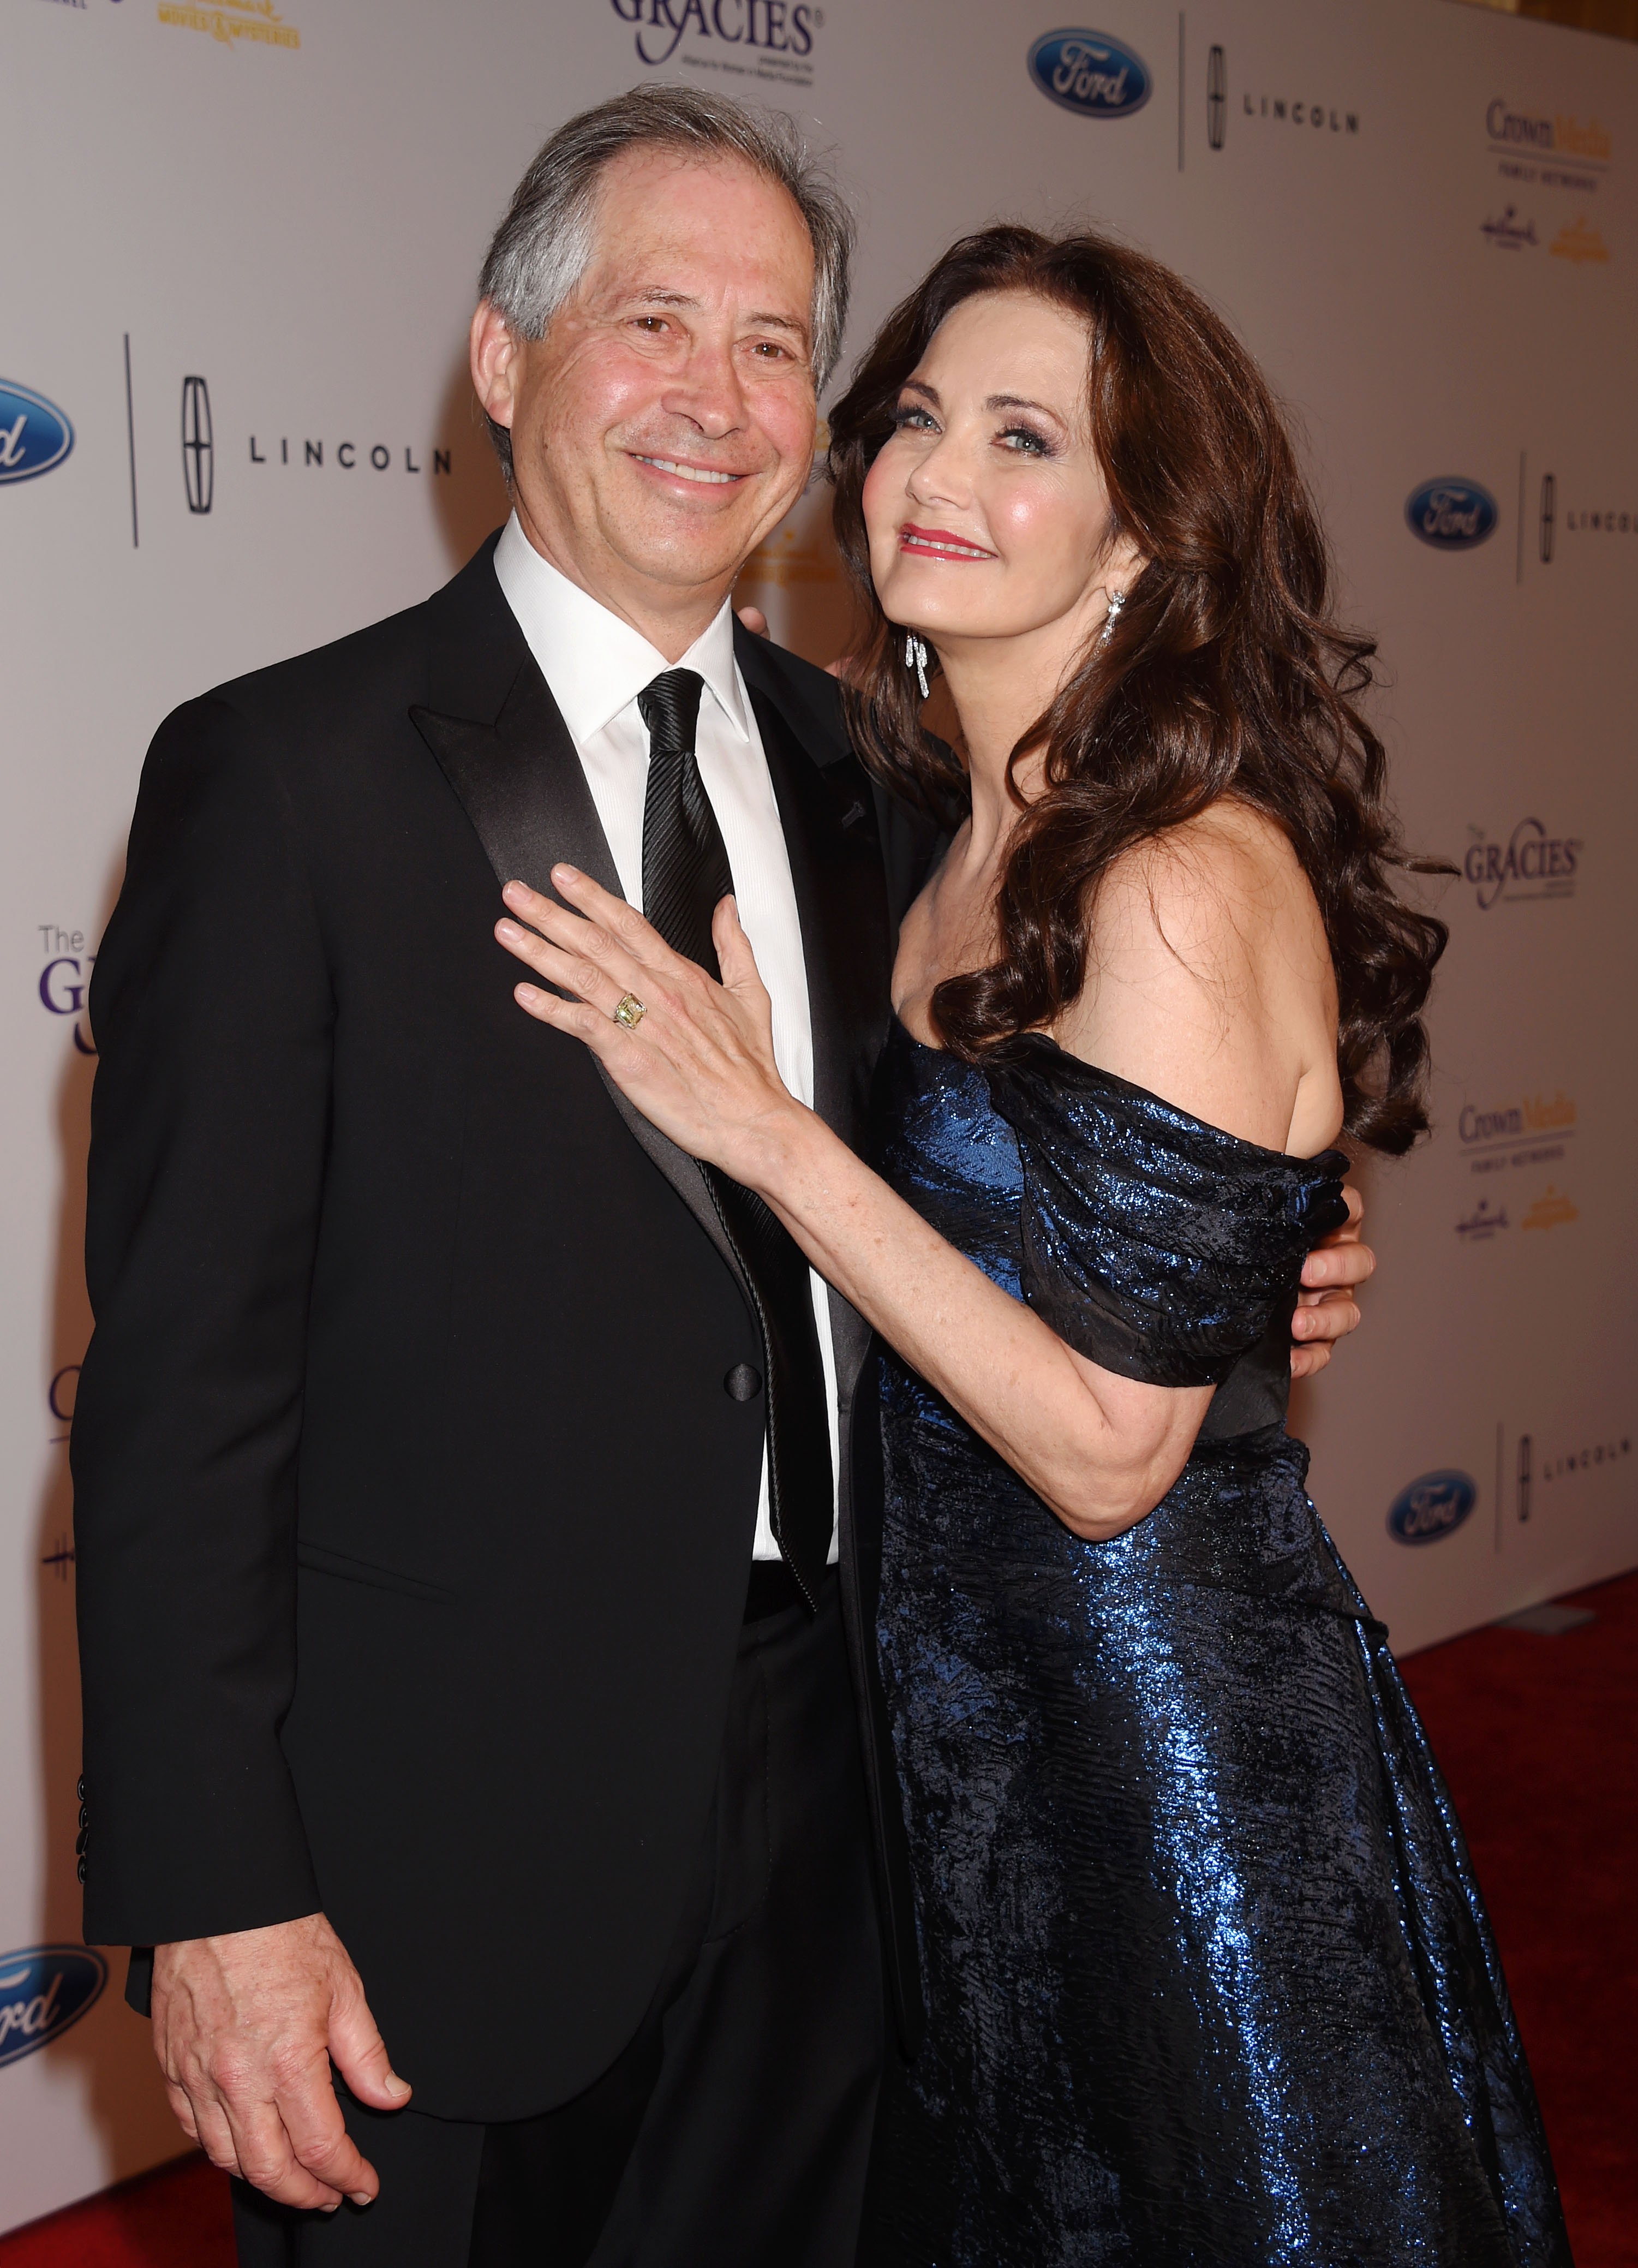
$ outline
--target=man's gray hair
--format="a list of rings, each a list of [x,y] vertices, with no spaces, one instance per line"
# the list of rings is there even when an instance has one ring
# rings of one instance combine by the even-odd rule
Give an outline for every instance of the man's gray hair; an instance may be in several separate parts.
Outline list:
[[[815,259],[810,347],[817,391],[823,388],[840,355],[848,308],[854,221],[827,169],[812,156],[794,121],[782,112],[757,110],[725,96],[684,87],[638,86],[569,121],[544,144],[518,185],[483,265],[479,291],[522,337],[538,340],[579,283],[591,258],[600,177],[607,166],[626,150],[639,146],[666,148],[701,159],[724,155],[738,158],[788,191],[808,228]],[[507,430],[485,419],[509,481],[511,476],[510,436]]]

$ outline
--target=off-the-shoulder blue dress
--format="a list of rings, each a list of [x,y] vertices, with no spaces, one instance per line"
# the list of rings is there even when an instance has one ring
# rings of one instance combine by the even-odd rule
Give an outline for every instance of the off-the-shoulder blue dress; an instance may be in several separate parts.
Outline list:
[[[1498,1959],[1450,1800],[1385,1642],[1304,1491],[1307,1451],[1284,1431],[1289,1322],[1304,1256],[1343,1216],[1339,1153],[1304,1160],[1242,1142],[1033,1038],[1006,1064],[976,1071],[895,1028],[879,1074],[878,1164],[921,1214],[1083,1355],[1121,1374],[1169,1386],[1217,1385],[1205,1427],[1178,1484],[1149,1517],[1112,1542],[1078,1541],[917,1374],[888,1353],[881,1374],[886,1507],[879,1645],[902,1778],[929,2017],[926,2046],[886,2089],[863,2259],[897,2268],[1568,2268],[1569,2254],[1547,2149]]]

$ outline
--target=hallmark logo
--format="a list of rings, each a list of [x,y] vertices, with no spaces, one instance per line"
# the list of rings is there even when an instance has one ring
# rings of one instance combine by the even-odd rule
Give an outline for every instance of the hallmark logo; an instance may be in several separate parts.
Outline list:
[[[1510,250],[1538,247],[1539,242],[1533,219],[1520,222],[1515,207],[1509,203],[1499,216],[1481,223],[1481,232],[1494,246]]]
[[[1566,898],[1574,895],[1583,844],[1582,838],[1552,837],[1538,817],[1520,819],[1505,843],[1491,838],[1479,827],[1469,827],[1470,842],[1462,859],[1462,870],[1480,909],[1487,910],[1497,903]]]
[[[1487,1242],[1509,1226],[1509,1217],[1504,1207],[1491,1208],[1488,1199],[1481,1198],[1474,1211],[1456,1224],[1456,1232],[1465,1244]]]

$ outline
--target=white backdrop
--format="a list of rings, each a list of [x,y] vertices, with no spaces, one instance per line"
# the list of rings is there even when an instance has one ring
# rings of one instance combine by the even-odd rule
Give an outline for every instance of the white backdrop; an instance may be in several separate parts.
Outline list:
[[[1299,416],[1339,551],[1350,613],[1380,637],[1391,681],[1379,706],[1412,837],[1464,868],[1439,900],[1453,930],[1436,1005],[1437,1138],[1407,1165],[1365,1172],[1382,1270],[1365,1329],[1296,1415],[1316,1449],[1313,1488],[1364,1588],[1404,1650],[1635,1562],[1631,1174],[1615,1138],[1638,1103],[1626,998],[1634,956],[1638,447],[1631,413],[1638,50],[1436,0],[1083,1],[973,0],[4,0],[0,125],[0,569],[6,693],[0,895],[4,1302],[0,1321],[0,2228],[35,2215],[176,2147],[139,2026],[77,1940],[72,1535],[63,1447],[89,1322],[77,1256],[91,1057],[81,990],[113,896],[143,747],[178,700],[418,599],[461,563],[503,508],[464,379],[464,334],[481,251],[526,158],[569,113],[653,73],[789,106],[834,146],[864,225],[853,346],[952,234],[996,214],[1097,217],[1172,261],[1216,298]],[[746,586],[803,650],[828,659],[846,623],[818,496],[770,543]],[[446,1948],[428,1990],[479,1989]]]

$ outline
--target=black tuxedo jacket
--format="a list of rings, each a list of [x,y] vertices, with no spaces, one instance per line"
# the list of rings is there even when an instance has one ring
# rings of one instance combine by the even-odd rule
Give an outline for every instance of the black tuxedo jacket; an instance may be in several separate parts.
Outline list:
[[[99,956],[91,1004],[98,1044],[86,1255],[94,1320],[73,1436],[86,1786],[85,1927],[91,1941],[149,1945],[327,1911],[356,1962],[384,2035],[425,2111],[478,2120],[525,2117],[572,2096],[606,2067],[641,2020],[667,1951],[711,1792],[754,1531],[763,1403],[734,1400],[725,1373],[763,1360],[753,1316],[696,1167],[620,1100],[581,1044],[526,1019],[510,998],[517,966],[493,940],[500,878],[546,883],[560,858],[620,887],[575,748],[492,571],[492,544],[426,605],[183,707],[161,727],[145,766],[122,892]],[[862,1136],[899,917],[920,881],[931,838],[874,788],[848,747],[831,679],[743,632],[738,655],[759,721],[790,850],[811,991],[818,1108],[846,1139]],[[900,2020],[914,2030],[914,1945],[870,1644],[878,1535],[866,1327],[834,1302],[842,1428],[842,1580]]]

